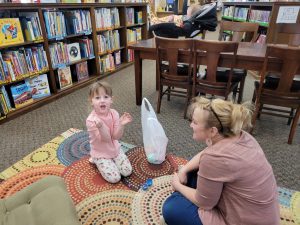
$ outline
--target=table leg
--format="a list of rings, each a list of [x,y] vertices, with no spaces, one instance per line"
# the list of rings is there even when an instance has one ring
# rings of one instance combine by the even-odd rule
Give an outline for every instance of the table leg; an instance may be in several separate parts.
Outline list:
[[[159,81],[160,77],[159,79],[159,73],[157,63],[156,66],[156,91],[160,90],[159,89]]]
[[[134,55],[135,63],[134,61],[135,73],[135,82],[136,100],[136,105],[141,105],[142,101],[142,59],[140,57],[140,52],[138,51],[134,51]]]

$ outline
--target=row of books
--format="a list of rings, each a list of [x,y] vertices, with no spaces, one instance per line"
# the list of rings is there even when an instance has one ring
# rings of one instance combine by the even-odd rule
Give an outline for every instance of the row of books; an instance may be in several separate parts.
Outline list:
[[[91,40],[87,38],[82,38],[84,39],[78,39],[77,42],[72,43],[68,44],[63,42],[56,42],[50,45],[49,46],[51,59],[53,68],[61,67],[65,66],[65,65],[79,60],[83,58],[90,58],[94,57],[94,52],[93,47],[92,40]]]
[[[243,20],[247,20],[247,19],[249,8],[245,8],[237,7],[236,8],[234,12],[234,18],[240,19]]]
[[[104,74],[103,73],[115,70],[116,66],[120,65],[121,63],[121,52],[120,50],[113,53],[108,54],[104,56],[100,56],[99,58],[100,64],[100,74]]]
[[[25,40],[28,41],[33,41],[42,40],[43,38],[38,12],[19,12],[19,17],[20,19],[23,32],[24,35],[25,33]]]
[[[66,22],[67,34],[69,35],[74,34],[78,34],[83,33],[87,34],[91,33],[92,27],[91,22],[90,11],[88,10],[71,10],[69,11],[64,11],[64,14]]]
[[[0,118],[6,115],[15,108],[17,109],[29,104],[30,104],[34,101],[51,95],[47,74],[42,74],[32,78],[28,78],[18,84],[12,85],[9,87],[2,86],[0,89]],[[66,88],[72,85],[72,78],[77,81],[81,81],[88,78],[89,76],[87,61],[79,63],[74,66],[71,74],[70,67],[66,67],[58,69],[57,73],[58,79],[57,79],[60,89]]]
[[[141,27],[137,28],[127,29],[127,41],[128,43],[132,43],[142,39]]]
[[[58,88],[62,89],[61,90],[69,87],[72,86],[74,80],[78,82],[89,78],[88,66],[87,61],[85,61],[77,64],[71,68],[70,66],[62,67],[64,68],[59,68],[57,71],[57,82]]]
[[[264,22],[268,23],[270,19],[270,15],[271,11],[255,10],[251,10],[249,14],[249,21],[252,22]]]
[[[104,34],[97,35],[97,39],[99,52],[100,54],[115,50],[120,48],[120,38],[119,31],[117,30],[112,30],[114,31],[109,31],[102,33]]]
[[[118,27],[120,26],[119,10],[115,7],[113,8],[99,8],[95,10],[96,24],[96,28],[99,29],[104,29]]]
[[[233,17],[234,13],[234,6],[227,6],[229,7],[225,6],[224,5],[223,12],[223,16],[232,17]]]
[[[56,39],[60,39],[68,35],[85,33],[86,34],[90,34],[92,29],[91,23],[90,12],[87,10],[74,10],[66,11],[50,10],[46,10],[48,11],[44,11],[44,16],[47,33],[49,39],[56,38]]]
[[[9,100],[8,94],[4,86],[3,85],[0,89],[0,120],[1,118],[1,117],[5,117],[12,109],[12,107],[10,103],[10,98]]]
[[[141,0],[1,0],[0,3],[93,3],[97,2],[102,3],[141,3],[145,1]]]
[[[9,87],[2,86],[0,89],[0,114],[3,108],[5,115],[16,108],[17,109],[31,103],[35,100],[46,97],[51,95],[47,74],[42,74],[32,78],[28,78],[21,82],[17,84],[13,85]]]
[[[126,8],[126,17],[127,25],[131,25],[139,23],[142,23],[143,22],[142,15],[142,11],[135,11],[135,9],[133,8]]]
[[[134,50],[132,49],[128,49],[127,52],[127,58],[128,62],[130,62],[134,61]]]
[[[17,50],[7,51],[0,53],[0,82],[8,82],[15,81],[20,78],[31,75],[38,72],[48,69],[48,63],[44,49],[42,45],[35,46],[26,48],[22,47]]]

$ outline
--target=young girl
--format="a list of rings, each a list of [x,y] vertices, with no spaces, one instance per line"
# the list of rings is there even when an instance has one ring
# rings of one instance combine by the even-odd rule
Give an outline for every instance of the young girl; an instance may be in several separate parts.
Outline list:
[[[102,82],[97,82],[91,85],[89,93],[89,100],[93,108],[93,109],[86,121],[87,130],[89,134],[89,138],[91,149],[89,162],[95,163],[103,178],[110,183],[115,183],[120,182],[121,176],[129,176],[132,172],[132,167],[127,157],[120,148],[118,140],[123,136],[124,126],[132,121],[132,116],[128,113],[124,113],[120,118],[117,111],[111,108],[112,102],[112,89],[109,84]]]

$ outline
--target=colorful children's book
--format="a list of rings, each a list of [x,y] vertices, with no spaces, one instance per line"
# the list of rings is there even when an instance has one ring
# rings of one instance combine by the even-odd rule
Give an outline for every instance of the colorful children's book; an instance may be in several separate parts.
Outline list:
[[[30,89],[32,93],[32,98],[34,99],[38,99],[49,96],[51,95],[48,81],[47,74],[42,74],[36,77],[26,79],[25,81],[27,85]]]
[[[26,83],[21,83],[10,87],[14,103],[16,108],[20,108],[21,107],[29,104],[33,102],[32,96],[33,94],[30,89],[27,85]]]
[[[5,46],[14,44],[23,43],[24,41],[23,35],[20,23],[19,18],[0,18],[0,46]]]
[[[84,62],[76,64],[76,72],[78,81],[80,81],[88,78],[89,77],[88,68],[87,61]]]
[[[81,59],[81,55],[80,50],[79,43],[70,43],[72,44],[68,44],[67,47],[68,55],[70,63],[71,62],[77,61]]]
[[[66,88],[72,85],[72,78],[71,74],[70,67],[66,67],[58,69],[58,74],[59,84],[61,89]]]

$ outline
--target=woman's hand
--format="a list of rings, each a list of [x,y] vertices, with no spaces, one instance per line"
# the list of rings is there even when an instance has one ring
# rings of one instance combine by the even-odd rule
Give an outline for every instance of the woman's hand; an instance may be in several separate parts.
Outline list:
[[[131,122],[132,122],[132,118],[130,114],[126,112],[120,117],[120,124],[124,126],[125,125]]]
[[[179,187],[182,185],[179,179],[179,177],[177,173],[174,173],[171,184],[174,191],[179,191]]]
[[[184,167],[183,167],[179,170],[178,175],[180,183],[185,185],[187,182],[187,173]]]

